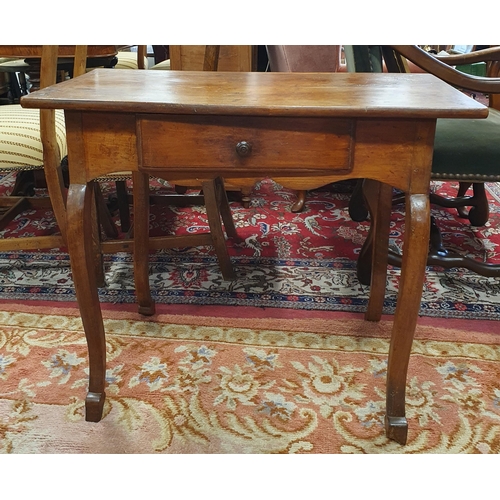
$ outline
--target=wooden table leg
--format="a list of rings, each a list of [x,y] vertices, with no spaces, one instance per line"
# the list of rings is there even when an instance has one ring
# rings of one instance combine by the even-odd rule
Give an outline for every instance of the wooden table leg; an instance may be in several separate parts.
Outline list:
[[[67,238],[75,289],[87,342],[89,359],[89,386],[85,404],[85,417],[87,421],[97,422],[101,420],[105,396],[106,351],[105,334],[98,294],[94,265],[92,235],[93,231],[93,221],[91,215],[93,199],[93,185],[90,183],[86,185],[71,185],[68,193],[67,208]]]
[[[427,259],[430,225],[430,204],[428,194],[411,194],[407,195],[403,257],[398,299],[396,308],[389,352],[386,395],[386,410],[385,425],[387,437],[396,441],[401,444],[406,444],[408,426],[405,414],[405,395],[407,372],[414,333],[416,327],[420,306]]]
[[[134,254],[133,258],[134,266],[134,276],[139,313],[145,315],[153,315],[155,312],[155,304],[151,296],[149,278],[149,175],[141,172],[133,172],[133,182],[134,224]]]
[[[370,251],[371,273],[369,302],[365,315],[365,319],[371,321],[380,321],[382,313],[386,290],[387,280],[388,250],[391,212],[392,204],[392,187],[383,183],[369,179],[365,179],[363,186],[363,191],[369,210],[371,218],[371,222],[370,233],[374,234],[371,240]]]

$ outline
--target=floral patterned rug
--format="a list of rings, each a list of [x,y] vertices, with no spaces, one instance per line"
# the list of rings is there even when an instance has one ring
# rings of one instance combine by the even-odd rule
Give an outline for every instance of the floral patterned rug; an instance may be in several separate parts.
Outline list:
[[[368,222],[352,222],[346,209],[353,183],[338,183],[309,193],[305,210],[298,215],[289,211],[296,194],[267,179],[256,185],[251,195],[251,206],[244,209],[239,201],[231,201],[231,207],[241,242],[228,240],[228,244],[238,278],[231,283],[222,280],[212,247],[182,248],[154,253],[150,258],[152,292],[157,303],[205,305],[248,306],[294,310],[311,310],[361,312],[365,310],[368,297],[368,287],[361,285],[356,278],[356,259],[368,231]],[[500,319],[500,289],[497,278],[486,278],[464,269],[445,270],[428,268],[420,315],[438,317],[492,319]],[[75,301],[68,255],[63,248],[48,252],[25,252],[0,254],[0,299],[27,300]],[[496,184],[489,184],[488,189],[492,214],[486,226],[477,229],[458,217],[455,210],[433,207],[433,214],[438,219],[446,246],[453,250],[464,251],[477,258],[499,263],[500,190]],[[206,231],[208,226],[204,207],[152,207],[151,234],[169,232],[178,234]],[[135,301],[131,257],[128,253],[106,256],[106,287],[99,291],[102,303],[131,303]],[[48,234],[58,229],[51,212],[22,214],[2,233],[19,235]],[[401,248],[404,228],[404,209],[400,207],[394,210],[390,236],[392,248]],[[400,270],[390,268],[384,313],[390,314],[394,312]],[[441,194],[456,194],[456,186],[451,183],[435,183],[432,188]],[[171,188],[158,183],[154,186],[159,191],[172,192]],[[8,189],[13,180],[8,176],[3,179],[3,189]],[[110,193],[113,186],[104,186]]]
[[[3,304],[0,314],[0,453],[29,454],[149,453],[160,454],[263,454],[282,453],[325,454],[394,453],[500,454],[500,338],[491,321],[420,318],[409,368],[407,391],[408,443],[404,447],[385,438],[383,425],[387,353],[391,321],[368,323],[357,313],[326,312],[320,317],[307,310],[302,319],[237,317],[161,314],[143,321],[137,313],[104,307],[108,357],[107,394],[103,419],[98,423],[84,422],[83,409],[88,377],[86,346],[77,309],[38,303],[29,305]]]

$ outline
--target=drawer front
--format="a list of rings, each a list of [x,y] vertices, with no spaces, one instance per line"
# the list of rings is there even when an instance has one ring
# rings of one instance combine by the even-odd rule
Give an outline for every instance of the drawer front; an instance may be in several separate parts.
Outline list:
[[[275,171],[288,171],[308,169],[342,173],[349,173],[352,167],[354,121],[347,119],[261,117],[251,117],[172,115],[143,115],[138,118],[138,135],[141,166],[149,170],[160,169],[177,169],[197,171],[218,169],[222,172]]]

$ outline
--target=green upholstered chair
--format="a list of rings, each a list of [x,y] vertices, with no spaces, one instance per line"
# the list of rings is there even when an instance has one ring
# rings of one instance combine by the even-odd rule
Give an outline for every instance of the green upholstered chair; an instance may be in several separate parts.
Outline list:
[[[461,215],[468,218],[471,224],[480,226],[487,222],[489,215],[488,202],[485,191],[485,182],[500,182],[500,47],[489,48],[462,55],[454,55],[438,57],[428,53],[417,46],[395,46],[380,46],[379,53],[383,55],[384,64],[390,72],[408,71],[407,60],[411,62],[422,70],[430,73],[458,88],[471,92],[489,94],[489,116],[485,119],[470,120],[460,119],[441,119],[437,120],[431,179],[441,181],[457,181],[460,186],[456,197],[450,199],[431,194],[431,203],[458,209]],[[443,247],[439,231],[439,221],[433,220],[431,224],[431,243],[428,261],[428,265],[440,266],[445,268],[464,267],[485,276],[500,276],[500,266],[481,262],[448,250]],[[458,70],[453,66],[476,63],[481,61],[487,62],[487,77],[480,77],[466,74]],[[369,283],[368,263],[361,258],[358,267],[358,276],[363,283]],[[396,266],[400,266],[401,256],[389,251],[389,264]],[[472,185],[473,191],[472,197],[466,195],[467,189]]]

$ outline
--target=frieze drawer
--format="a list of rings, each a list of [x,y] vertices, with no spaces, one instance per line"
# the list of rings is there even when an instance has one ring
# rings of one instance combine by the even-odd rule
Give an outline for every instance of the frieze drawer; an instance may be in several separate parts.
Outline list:
[[[272,170],[292,171],[296,169],[308,169],[342,173],[349,173],[352,168],[353,134],[354,120],[322,118],[252,117],[172,115],[143,115],[138,117],[137,127],[138,139],[141,143],[140,166],[149,170],[170,168],[197,171],[218,168],[225,171]]]

